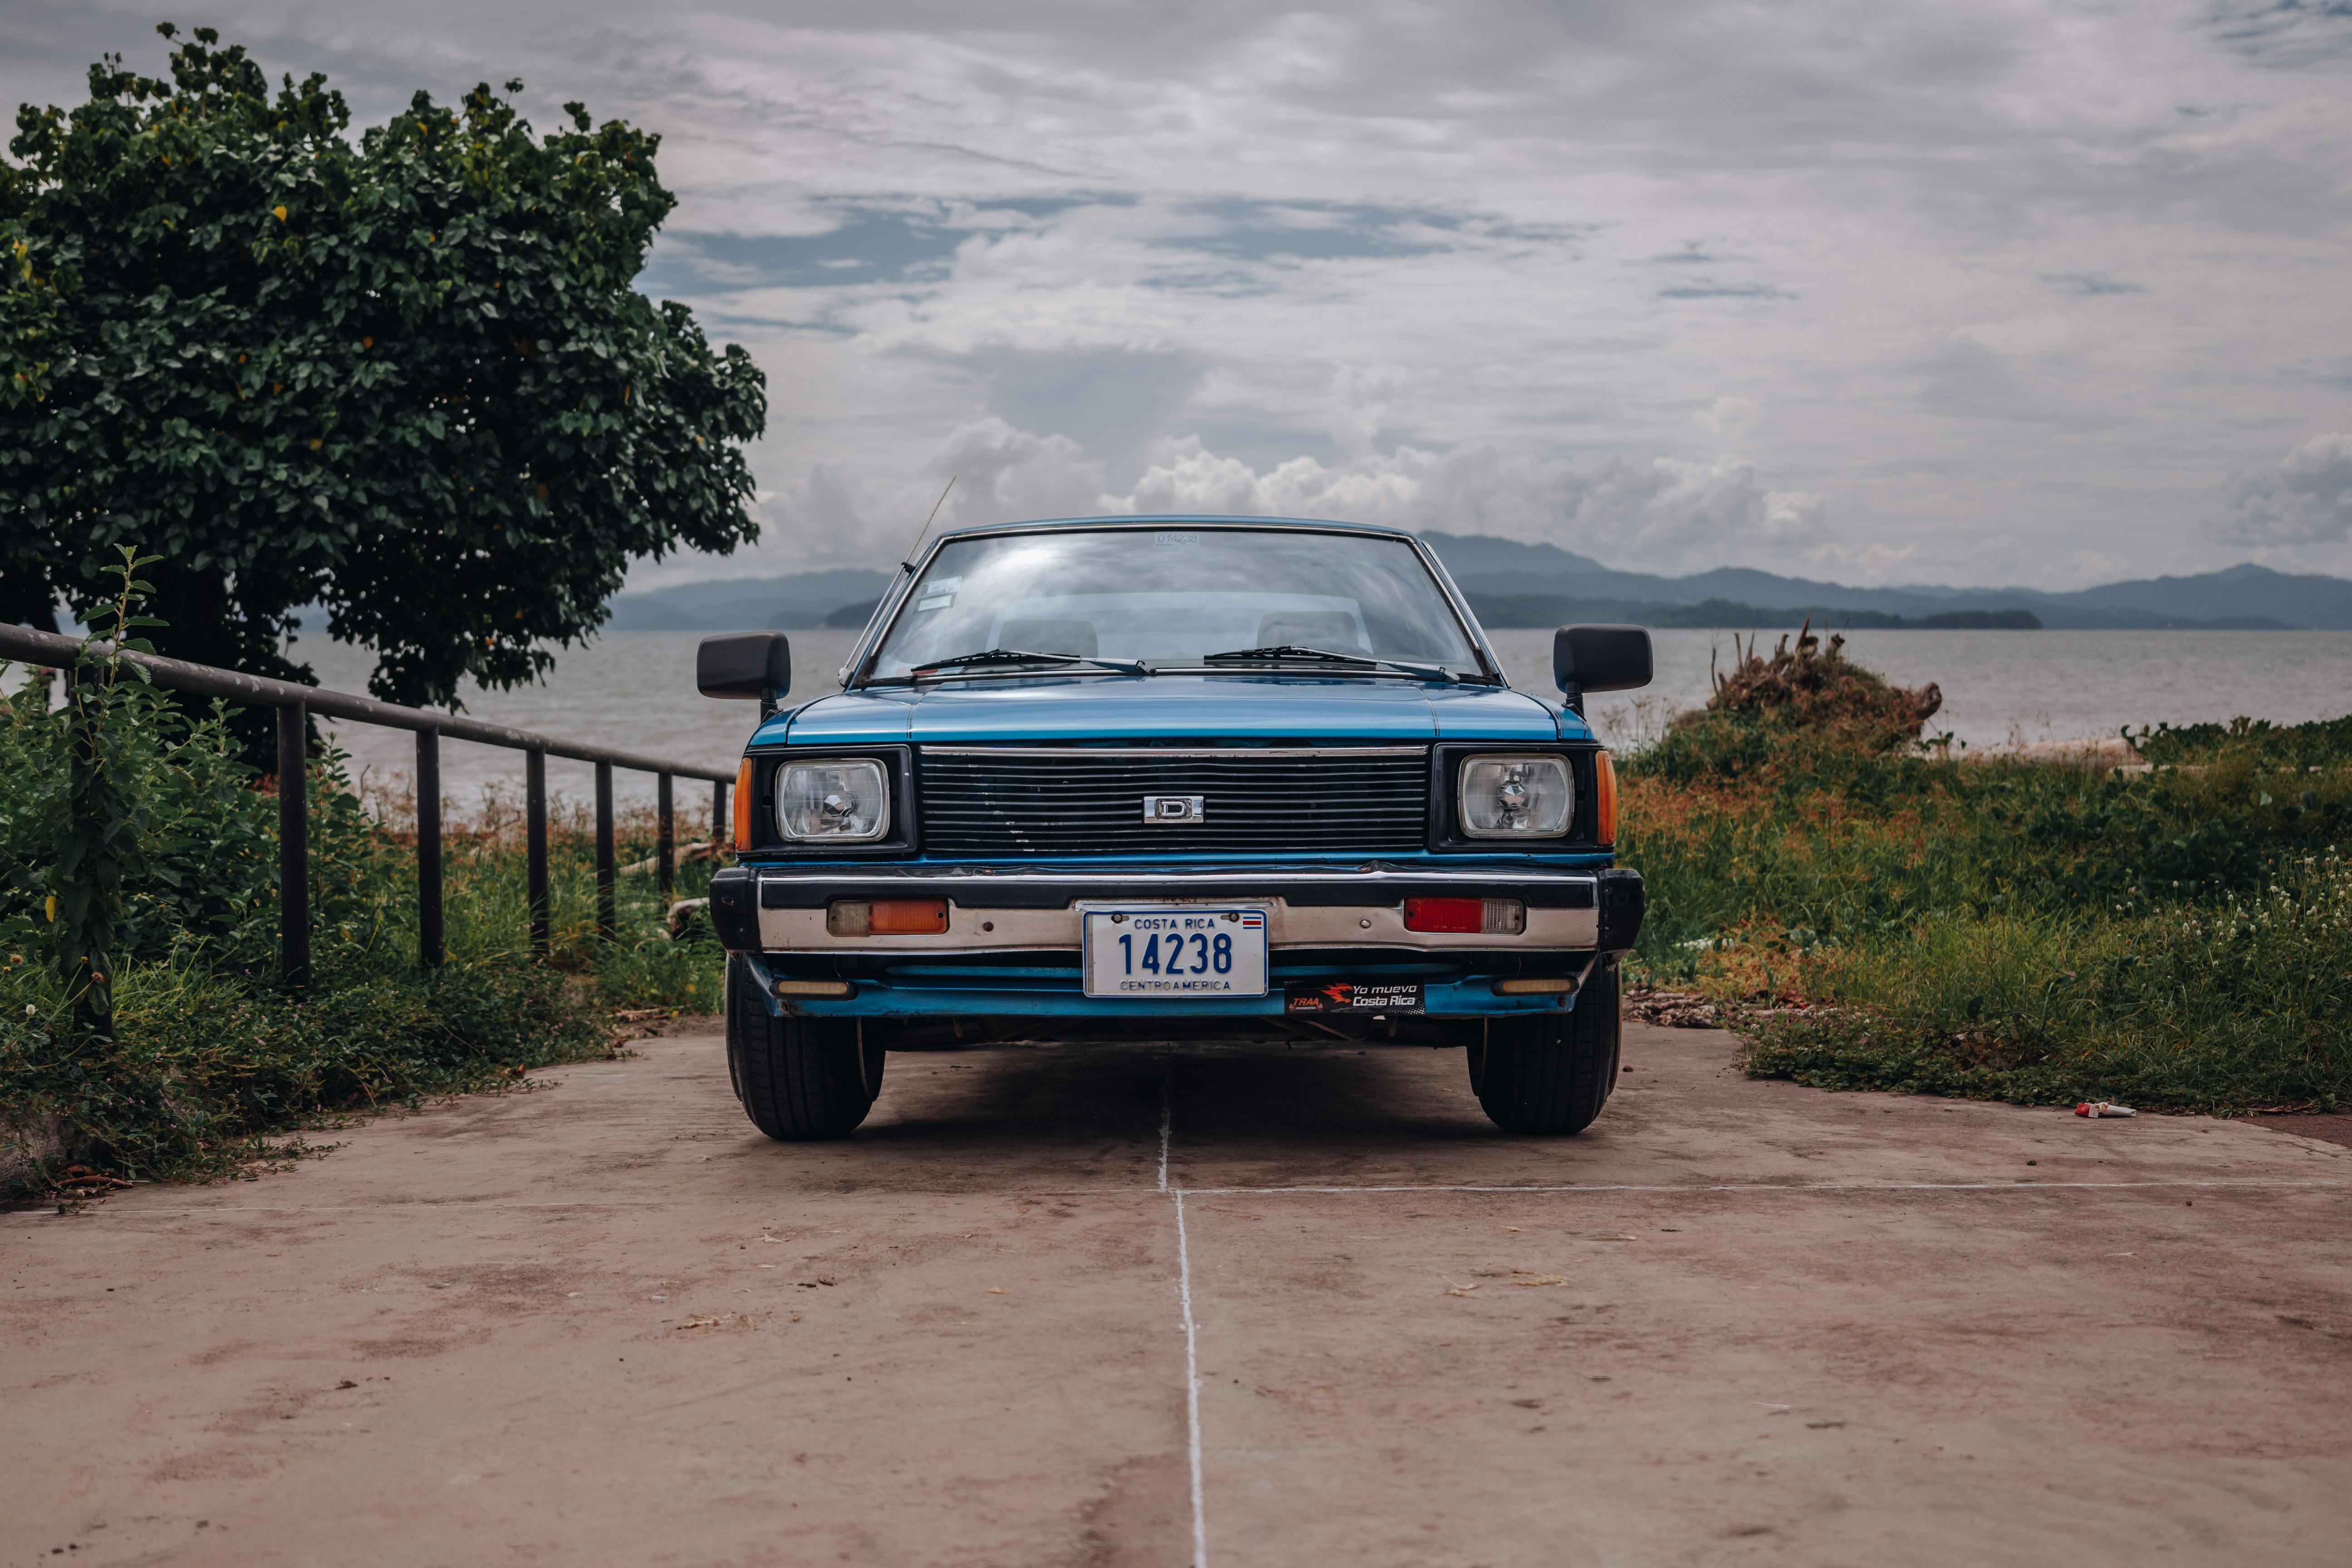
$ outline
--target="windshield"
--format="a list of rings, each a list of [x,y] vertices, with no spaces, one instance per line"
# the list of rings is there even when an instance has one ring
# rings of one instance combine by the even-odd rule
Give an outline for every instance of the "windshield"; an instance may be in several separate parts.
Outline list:
[[[1483,673],[1466,635],[1434,578],[1409,542],[1397,539],[1298,531],[1173,528],[1041,532],[953,540],[940,548],[908,596],[871,666],[869,679],[903,678],[922,666],[998,648],[1079,658],[1195,665],[1207,656],[1256,650],[1310,650],[1353,658],[1399,660]]]

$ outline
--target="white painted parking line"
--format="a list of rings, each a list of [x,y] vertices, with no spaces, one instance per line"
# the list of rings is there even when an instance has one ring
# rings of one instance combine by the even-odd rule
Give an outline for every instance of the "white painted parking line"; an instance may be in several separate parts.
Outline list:
[[[1172,1064],[1162,1061],[1162,1113],[1160,1129],[1160,1144],[1157,1174],[1157,1191],[1165,1192],[1169,1190],[1168,1175],[1172,1126]]]
[[[1197,1339],[1189,1274],[1189,1251],[1183,1193],[1180,1188],[1173,1193],[1179,1246],[1180,1278],[1179,1289],[1186,1342],[1188,1451],[1194,1568],[1207,1568],[1199,1373],[1197,1367]]]
[[[1168,1171],[1172,1131],[1172,1065],[1163,1064],[1162,1086],[1163,1095],[1158,1179],[1159,1191],[1169,1193],[1173,1199],[1179,1253],[1178,1291],[1185,1338],[1188,1448],[1190,1495],[1193,1546],[1193,1568],[1207,1568],[1196,1325],[1192,1307],[1189,1268],[1189,1246],[1183,1189],[1170,1187]]]

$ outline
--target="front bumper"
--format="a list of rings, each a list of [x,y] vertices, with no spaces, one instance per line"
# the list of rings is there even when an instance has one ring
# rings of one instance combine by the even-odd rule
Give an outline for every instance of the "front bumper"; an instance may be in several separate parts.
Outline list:
[[[1475,1016],[1550,1010],[1572,1005],[1572,994],[1500,994],[1496,981],[1538,975],[1580,980],[1601,956],[1631,949],[1643,915],[1643,879],[1633,870],[1430,866],[1376,862],[1346,867],[1256,865],[1181,868],[793,865],[731,868],[713,878],[710,909],[720,941],[749,960],[771,1006],[815,1016],[1255,1016],[1285,1013],[1286,987],[1337,979],[1418,984],[1426,1015]],[[1085,996],[1080,966],[1082,907],[1090,903],[1257,902],[1268,910],[1270,986],[1265,997],[1138,1001]],[[835,899],[940,898],[950,905],[949,930],[922,935],[838,937],[826,932],[825,907]],[[1407,931],[1403,900],[1419,895],[1513,898],[1526,904],[1526,931],[1511,935]],[[847,996],[776,998],[771,982],[778,978],[838,980],[853,989]]]

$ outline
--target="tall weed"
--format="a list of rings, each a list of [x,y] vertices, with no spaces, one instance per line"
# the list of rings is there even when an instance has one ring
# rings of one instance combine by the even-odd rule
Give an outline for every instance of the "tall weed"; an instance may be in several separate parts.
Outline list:
[[[2344,839],[2352,829],[2352,770],[2283,760],[2326,753],[2344,723],[2200,732],[2200,763],[2129,773],[2013,759],[1958,761],[1943,746],[1858,746],[1848,729],[1718,708],[1625,761],[1619,853],[1649,879],[1650,908],[1634,965],[1653,982],[1696,986],[1728,1003],[1828,1004],[1750,1018],[1751,1066],[1821,1082],[2059,1101],[2095,1093],[2215,1108],[2345,1101],[2352,1016],[2346,1010]]]
[[[325,1117],[506,1081],[520,1068],[603,1054],[610,1038],[602,1018],[614,1005],[717,1010],[724,957],[704,924],[674,940],[651,872],[633,869],[616,881],[617,931],[610,940],[596,931],[593,820],[583,808],[558,809],[550,826],[552,947],[544,965],[529,952],[522,816],[512,802],[495,796],[470,820],[445,809],[446,965],[419,969],[413,802],[355,795],[340,752],[311,758],[308,790],[315,984],[298,1001],[278,985],[277,799],[244,763],[219,709],[192,716],[142,686],[125,686],[109,715],[119,785],[140,815],[143,867],[122,885],[110,1036],[75,1026],[75,989],[48,959],[54,837],[45,819],[66,783],[68,737],[47,685],[36,679],[0,700],[0,1168],[17,1187],[38,1189],[62,1160],[33,1157],[62,1142],[71,1160],[117,1173],[172,1178],[216,1174],[281,1144],[270,1141]],[[650,810],[623,815],[616,837],[623,864],[651,858],[656,826]],[[705,894],[712,864],[680,865],[677,897]]]
[[[2234,1110],[2282,1107],[2334,1110],[2352,1097],[2352,861],[2332,853],[2284,867],[2277,880],[2242,897],[2115,919],[2070,919],[2043,912],[1926,922],[1907,943],[1873,943],[1819,955],[1807,968],[1806,991],[1840,1010],[1824,1016],[1781,1014],[1751,1018],[1743,1027],[1752,1069],[1829,1087],[1873,1087],[2046,1102],[2105,1097],[2144,1105]]]

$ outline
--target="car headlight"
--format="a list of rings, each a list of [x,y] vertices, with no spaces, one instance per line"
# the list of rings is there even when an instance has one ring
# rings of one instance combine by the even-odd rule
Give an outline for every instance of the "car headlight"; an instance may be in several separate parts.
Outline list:
[[[1475,838],[1535,838],[1561,837],[1568,831],[1573,806],[1573,786],[1566,758],[1551,756],[1474,756],[1462,761],[1458,780],[1459,817],[1463,834]]]
[[[889,826],[888,784],[884,763],[874,759],[787,762],[779,767],[775,793],[777,826],[782,838],[795,842],[849,843],[870,841],[884,837]]]

